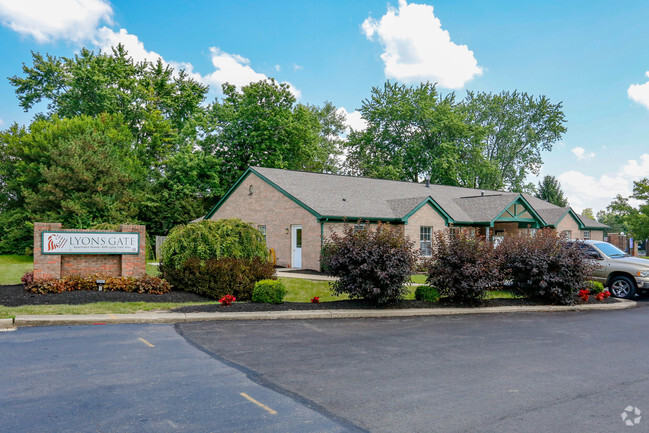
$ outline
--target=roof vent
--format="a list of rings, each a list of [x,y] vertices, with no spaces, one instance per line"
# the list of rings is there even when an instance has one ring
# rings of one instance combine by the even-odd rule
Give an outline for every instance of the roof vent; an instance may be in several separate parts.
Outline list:
[[[428,188],[430,187],[430,182],[428,178],[427,177],[425,186]]]
[[[342,201],[346,201],[346,198],[342,198]]]
[[[485,193],[484,191],[481,191],[481,197],[484,197]]]

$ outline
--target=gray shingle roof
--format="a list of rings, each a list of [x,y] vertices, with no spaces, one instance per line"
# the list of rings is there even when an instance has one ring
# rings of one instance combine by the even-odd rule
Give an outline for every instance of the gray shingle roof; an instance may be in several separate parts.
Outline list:
[[[430,196],[453,220],[460,222],[490,222],[521,194],[516,193],[484,190],[442,185],[434,185],[378,179],[295,171],[257,167],[251,169],[264,177],[310,208],[321,216],[345,217],[350,220],[362,218],[391,219],[401,219]],[[554,225],[560,217],[567,212],[568,208],[561,208],[527,194],[522,195],[547,224]],[[588,219],[593,227],[606,226]]]

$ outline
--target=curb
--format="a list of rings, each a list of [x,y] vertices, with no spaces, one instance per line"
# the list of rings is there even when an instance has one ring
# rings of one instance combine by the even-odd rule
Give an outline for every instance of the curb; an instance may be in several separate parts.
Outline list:
[[[595,304],[571,306],[521,306],[462,308],[413,309],[395,310],[327,310],[305,311],[251,312],[225,313],[183,313],[163,312],[124,314],[64,315],[17,315],[11,326],[11,319],[0,319],[0,328],[5,321],[10,323],[9,327],[80,325],[97,325],[127,323],[150,323],[169,324],[183,322],[231,320],[283,320],[316,319],[371,318],[392,318],[481,314],[582,311],[623,310],[635,307],[637,302],[620,299],[616,299],[616,303],[599,305]]]
[[[14,320],[10,318],[6,319],[0,319],[0,330],[4,330],[13,329],[14,327]]]

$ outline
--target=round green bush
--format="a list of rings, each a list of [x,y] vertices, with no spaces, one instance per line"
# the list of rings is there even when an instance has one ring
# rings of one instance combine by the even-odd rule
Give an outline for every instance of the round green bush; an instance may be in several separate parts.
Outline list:
[[[588,290],[590,290],[590,294],[595,295],[600,293],[604,291],[604,287],[603,284],[597,281],[587,281],[585,285]]]
[[[252,302],[278,304],[282,303],[286,293],[285,287],[281,281],[266,279],[257,282],[252,295]]]
[[[418,286],[415,291],[415,299],[419,301],[424,301],[433,303],[439,301],[440,297],[438,290],[436,288],[429,286]]]
[[[268,259],[267,249],[263,237],[256,228],[238,219],[226,219],[216,221],[206,220],[186,225],[179,225],[171,230],[162,247],[161,253],[162,261],[167,267],[179,269],[189,258],[195,257],[201,260],[228,258],[251,260],[257,258],[264,260]]]

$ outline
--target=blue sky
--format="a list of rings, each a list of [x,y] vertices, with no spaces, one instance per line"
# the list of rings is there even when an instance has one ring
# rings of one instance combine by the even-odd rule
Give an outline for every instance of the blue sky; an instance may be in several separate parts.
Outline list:
[[[136,59],[161,57],[166,63],[187,68],[198,79],[210,85],[212,97],[218,96],[221,82],[228,81],[238,85],[268,77],[289,83],[301,102],[315,104],[329,100],[349,113],[349,124],[358,129],[363,126],[356,111],[373,86],[380,86],[387,78],[412,84],[428,80],[438,83],[439,90],[463,96],[466,90],[490,91],[517,90],[549,97],[552,102],[563,102],[568,131],[552,152],[545,152],[542,173],[558,176],[574,209],[589,207],[602,210],[617,194],[630,195],[633,181],[649,175],[649,36],[649,1],[628,1],[621,3],[594,1],[521,2],[449,1],[406,2],[402,1],[293,1],[181,2],[162,0],[151,2],[88,0],[0,0],[0,44],[3,60],[0,64],[0,77],[18,75],[23,61],[30,65],[31,51],[71,57],[82,46],[103,50],[122,41]],[[24,113],[18,106],[14,91],[5,79],[0,79],[0,127],[29,122],[34,113]]]

